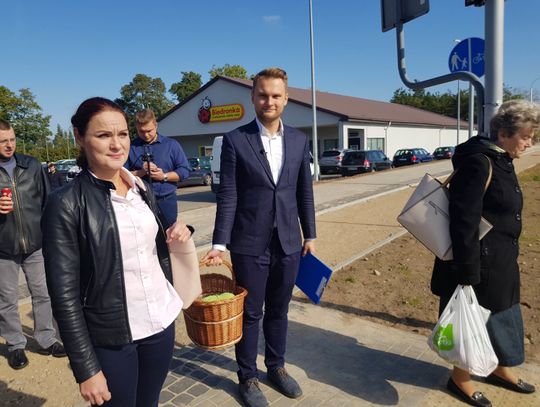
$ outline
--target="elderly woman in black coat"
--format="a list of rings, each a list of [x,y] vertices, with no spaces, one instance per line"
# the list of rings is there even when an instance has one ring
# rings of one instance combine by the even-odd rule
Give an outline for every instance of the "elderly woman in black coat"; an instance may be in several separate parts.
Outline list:
[[[491,375],[486,378],[489,383],[522,393],[531,393],[536,390],[533,386],[516,377],[510,368],[524,362],[524,340],[523,325],[520,307],[520,275],[517,259],[519,252],[519,238],[522,226],[521,217],[523,199],[512,161],[522,155],[532,144],[533,137],[540,125],[540,111],[538,105],[521,100],[514,100],[503,104],[490,122],[490,138],[474,137],[457,147],[452,162],[457,171],[450,185],[450,229],[454,259],[446,263],[436,258],[431,284],[432,292],[440,297],[440,314],[448,302],[458,284],[472,285],[480,304],[492,312],[486,327],[500,364]],[[480,406],[491,406],[490,402],[481,392],[475,391],[470,374],[455,366],[447,385],[449,391],[471,405]],[[479,225],[481,215],[492,224],[493,228],[483,239],[479,240]],[[489,173],[493,176],[489,182]]]

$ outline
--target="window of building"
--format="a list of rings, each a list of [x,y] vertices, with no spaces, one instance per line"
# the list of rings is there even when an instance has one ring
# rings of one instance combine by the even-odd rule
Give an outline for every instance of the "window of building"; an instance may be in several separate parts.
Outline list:
[[[348,148],[354,150],[363,150],[364,130],[365,129],[349,129],[348,132]]]
[[[324,149],[322,150],[325,151],[335,149],[337,149],[339,145],[339,140],[337,139],[324,139],[323,142]]]
[[[380,150],[384,151],[384,138],[368,138],[367,141],[367,150]]]

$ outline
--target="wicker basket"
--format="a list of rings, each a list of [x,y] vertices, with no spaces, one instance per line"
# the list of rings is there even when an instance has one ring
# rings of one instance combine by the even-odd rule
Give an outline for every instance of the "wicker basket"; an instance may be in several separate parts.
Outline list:
[[[231,271],[232,278],[216,273],[201,275],[202,294],[188,309],[184,310],[184,317],[189,338],[199,347],[207,349],[221,349],[235,344],[242,338],[242,328],[244,299],[247,294],[246,290],[236,284],[235,277],[231,264],[224,260],[223,264]],[[203,302],[202,297],[209,295],[221,294],[225,292],[230,292],[234,294],[233,298],[225,300],[210,302]],[[201,268],[207,265],[201,262]]]

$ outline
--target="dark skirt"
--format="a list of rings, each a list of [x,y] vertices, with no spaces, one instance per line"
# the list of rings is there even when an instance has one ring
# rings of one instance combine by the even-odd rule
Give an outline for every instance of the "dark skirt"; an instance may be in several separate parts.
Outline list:
[[[513,367],[524,363],[525,358],[524,351],[524,328],[520,306],[518,303],[511,307],[498,313],[491,314],[486,325],[487,330],[493,347],[499,361],[499,366]],[[440,297],[439,317],[451,298]]]

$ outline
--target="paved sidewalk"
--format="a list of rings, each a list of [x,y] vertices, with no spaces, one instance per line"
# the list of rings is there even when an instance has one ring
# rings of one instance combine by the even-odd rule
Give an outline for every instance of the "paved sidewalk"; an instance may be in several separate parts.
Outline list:
[[[342,312],[294,301],[291,305],[287,359],[287,368],[302,386],[305,395],[295,400],[289,399],[274,390],[266,379],[265,372],[260,372],[263,390],[271,406],[337,406],[408,406],[413,407],[464,406],[443,390],[449,373],[448,366],[437,357],[427,346],[425,337],[363,320],[350,313]],[[184,347],[175,351],[172,370],[167,379],[161,395],[161,406],[239,406],[234,351],[206,351],[191,347]],[[479,382],[478,389],[486,393],[495,406],[522,407],[540,405],[540,395],[519,395]],[[531,365],[524,365],[517,370],[532,383],[540,384],[540,367]],[[264,368],[263,359],[264,349],[260,346],[258,365]]]
[[[297,400],[288,399],[273,389],[266,379],[264,371],[260,373],[262,388],[272,406],[395,406],[412,407],[461,406],[465,405],[447,393],[445,388],[450,366],[436,356],[427,346],[426,337],[367,321],[355,316],[353,309],[335,310],[296,300],[291,303],[287,360],[287,368],[303,387],[304,395]],[[351,204],[333,212],[327,212],[317,217],[319,232],[318,255],[333,268],[339,268],[381,244],[403,234],[395,218],[411,191],[400,191],[388,196]],[[172,367],[160,398],[161,406],[241,406],[238,394],[234,349],[219,351],[206,351],[190,346],[176,349]],[[479,382],[476,388],[486,393],[495,406],[521,407],[540,406],[540,392],[533,395],[520,395]],[[540,388],[540,366],[525,364],[517,369],[518,374]],[[536,150],[515,163],[519,171],[540,163],[540,149]],[[340,232],[345,224],[351,225],[363,224],[362,233],[351,228],[347,236]],[[263,357],[264,350],[260,342],[258,366],[264,369]]]

